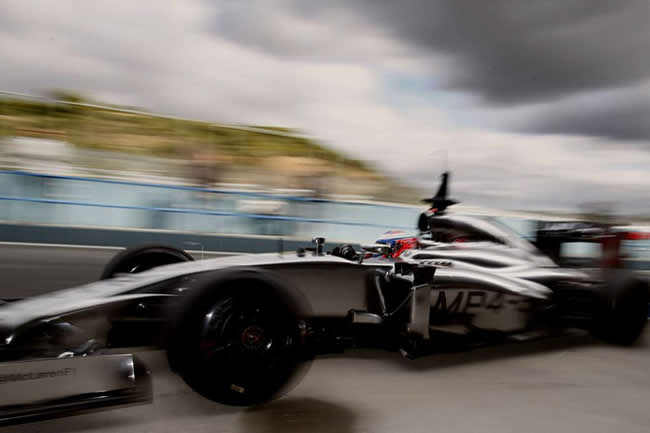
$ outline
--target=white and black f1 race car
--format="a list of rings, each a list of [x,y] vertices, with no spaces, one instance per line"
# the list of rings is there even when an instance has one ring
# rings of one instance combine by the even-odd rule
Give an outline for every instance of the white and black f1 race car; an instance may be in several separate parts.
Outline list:
[[[130,351],[133,347],[156,346],[166,350],[170,366],[193,389],[210,400],[231,405],[256,405],[278,396],[316,355],[358,346],[400,351],[409,359],[441,351],[453,340],[470,345],[551,333],[570,328],[582,328],[611,343],[631,344],[639,337],[647,322],[648,286],[634,275],[613,265],[590,270],[561,267],[552,258],[508,229],[489,220],[445,213],[454,202],[447,198],[447,174],[443,175],[443,184],[418,222],[420,234],[414,238],[400,236],[367,246],[340,245],[326,253],[323,238],[313,238],[314,246],[291,253],[257,254],[195,261],[182,250],[164,246],[145,246],[122,251],[107,265],[101,281],[0,306],[0,422],[14,422],[116,405],[145,402],[152,398],[149,372]],[[553,251],[559,238],[552,229],[538,243],[542,249]]]

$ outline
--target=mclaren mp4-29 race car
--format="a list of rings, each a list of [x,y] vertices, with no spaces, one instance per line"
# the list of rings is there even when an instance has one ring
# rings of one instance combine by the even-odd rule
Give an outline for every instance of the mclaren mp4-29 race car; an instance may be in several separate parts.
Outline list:
[[[221,404],[245,406],[259,404],[277,397],[299,378],[314,356],[362,347],[399,351],[407,358],[435,354],[456,341],[469,346],[579,329],[613,344],[633,344],[647,324],[648,286],[640,279],[618,266],[601,266],[584,269],[561,267],[553,256],[541,250],[554,251],[559,236],[551,230],[543,230],[548,236],[538,241],[539,248],[493,220],[446,212],[455,202],[447,197],[448,176],[445,172],[441,186],[418,221],[418,236],[410,237],[394,233],[371,245],[340,245],[326,252],[323,238],[315,237],[311,246],[296,251],[235,256],[194,261],[191,255],[175,247],[152,245],[127,249],[118,254],[106,267],[101,280],[82,286],[0,305],[0,421],[13,422],[148,401],[152,398],[149,371],[132,352],[141,347],[157,347],[166,351],[170,367],[198,394]]]

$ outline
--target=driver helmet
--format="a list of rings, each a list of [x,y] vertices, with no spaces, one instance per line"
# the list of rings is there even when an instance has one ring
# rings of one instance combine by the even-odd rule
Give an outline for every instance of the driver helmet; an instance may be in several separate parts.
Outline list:
[[[416,237],[399,230],[391,230],[386,232],[376,240],[376,243],[391,245],[393,252],[390,256],[394,258],[399,257],[404,251],[417,248],[418,243]]]

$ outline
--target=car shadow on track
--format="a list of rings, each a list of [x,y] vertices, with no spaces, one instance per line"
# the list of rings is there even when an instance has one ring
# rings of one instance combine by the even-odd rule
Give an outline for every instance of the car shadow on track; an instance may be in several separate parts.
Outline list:
[[[548,353],[559,353],[569,351],[579,350],[597,345],[601,343],[589,336],[565,336],[561,337],[549,337],[538,340],[512,343],[503,343],[479,347],[462,351],[444,352],[402,363],[405,369],[418,371],[422,370],[450,368],[480,363],[485,363],[513,358],[536,356]]]
[[[346,433],[355,431],[355,426],[358,416],[355,412],[339,404],[312,398],[293,398],[289,396],[262,406],[244,410],[240,419],[240,428],[242,432],[261,433],[290,433],[294,432],[329,433],[333,432]]]
[[[529,341],[520,342],[502,343],[469,348],[455,348],[441,347],[439,351],[412,360],[406,359],[398,353],[363,349],[351,350],[343,354],[331,355],[327,357],[335,358],[342,357],[355,359],[372,359],[388,361],[396,364],[401,368],[414,371],[451,368],[478,363],[484,363],[512,358],[534,356],[546,353],[558,353],[572,351],[577,351],[593,347],[605,347],[609,345],[589,335],[578,334],[541,338]],[[618,350],[626,351],[647,349],[649,347],[650,331],[646,331],[636,344],[626,347],[617,347]]]

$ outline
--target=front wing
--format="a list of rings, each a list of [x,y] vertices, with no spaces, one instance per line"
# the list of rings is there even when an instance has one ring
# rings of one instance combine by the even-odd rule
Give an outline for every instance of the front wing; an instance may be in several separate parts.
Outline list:
[[[151,377],[145,366],[133,354],[111,354],[109,355],[93,355],[77,357],[40,359],[0,363],[0,425],[31,421],[43,418],[50,418],[118,406],[152,402],[152,392]]]

